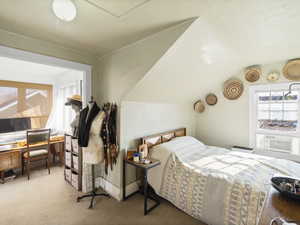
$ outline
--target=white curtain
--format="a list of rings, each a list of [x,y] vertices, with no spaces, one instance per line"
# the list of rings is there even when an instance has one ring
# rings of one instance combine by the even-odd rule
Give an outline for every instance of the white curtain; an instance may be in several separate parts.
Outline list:
[[[65,106],[65,102],[66,102],[68,97],[72,97],[71,96],[76,94],[80,95],[80,81],[77,81],[72,83],[54,86],[53,97],[53,105],[51,113],[47,122],[47,123],[46,127],[59,132],[60,133],[71,133],[71,129],[70,124],[75,117],[75,114],[71,107],[72,106]]]

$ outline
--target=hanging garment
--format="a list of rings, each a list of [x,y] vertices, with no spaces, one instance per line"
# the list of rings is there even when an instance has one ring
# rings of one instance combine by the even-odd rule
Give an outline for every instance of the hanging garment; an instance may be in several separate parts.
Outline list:
[[[106,175],[108,172],[108,166],[110,165],[112,171],[113,168],[113,164],[115,164],[117,160],[118,155],[117,136],[117,128],[116,130],[117,122],[116,124],[117,116],[117,105],[108,103],[103,106],[103,109],[105,113],[105,117],[102,124],[100,135],[103,141],[104,158],[105,162],[105,169]]]
[[[79,120],[79,124],[78,129],[79,127],[78,142],[79,146],[83,147],[87,147],[89,142],[90,130],[92,123],[95,118],[98,114],[100,110],[100,109],[96,103],[97,102],[95,102],[90,110],[89,107],[85,107],[80,113]]]
[[[109,137],[110,141],[109,146],[110,151],[111,165],[116,163],[117,158],[118,154],[117,137],[117,105],[113,104],[111,107],[111,109],[108,123]],[[112,170],[112,165],[111,168]]]
[[[108,171],[108,167],[109,161],[108,155],[109,148],[108,150],[109,140],[109,136],[107,127],[108,123],[109,113],[110,107],[110,103],[105,103],[103,107],[103,110],[105,114],[105,118],[103,120],[102,126],[100,132],[100,137],[102,138],[103,144],[104,155],[105,167],[105,172],[107,175]]]
[[[103,142],[101,138],[99,137],[99,133],[101,129],[103,120],[105,116],[105,113],[101,110],[92,122],[89,133],[89,138],[87,147],[83,147],[82,149],[83,155],[83,161],[84,163],[93,164],[98,164],[103,162],[104,160],[104,155]]]

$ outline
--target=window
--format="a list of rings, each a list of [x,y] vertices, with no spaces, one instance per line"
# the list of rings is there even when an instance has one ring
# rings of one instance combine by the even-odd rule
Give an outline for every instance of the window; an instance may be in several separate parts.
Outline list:
[[[285,95],[288,91],[288,84],[275,84],[269,85],[250,86],[250,140],[252,147],[260,150],[291,154],[294,155],[300,155],[300,131],[299,126],[300,110],[300,90],[295,88],[290,95],[285,97]]]
[[[31,83],[26,83],[10,81],[0,81],[0,118],[22,118],[26,117],[31,119],[31,128],[40,128],[45,127],[52,107],[52,85],[37,84]]]

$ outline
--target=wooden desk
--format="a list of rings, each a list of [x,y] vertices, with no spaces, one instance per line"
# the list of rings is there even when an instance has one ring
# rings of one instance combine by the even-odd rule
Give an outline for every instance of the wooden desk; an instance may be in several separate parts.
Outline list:
[[[27,146],[18,146],[15,142],[14,144],[2,145],[0,147],[0,153],[3,152],[7,151],[16,150],[22,151],[26,150]],[[55,140],[57,141],[50,141],[50,145],[58,144],[60,143],[64,143],[64,140],[57,140],[59,141]],[[39,144],[35,145],[33,146],[39,146]]]
[[[22,168],[22,155],[24,151],[26,151],[27,147],[25,146],[19,146],[16,144],[10,144],[6,145],[1,145],[0,148],[0,176],[3,181],[4,177],[4,172],[11,169]],[[54,151],[56,153],[54,146],[56,144],[64,144],[64,140],[58,140],[54,141],[50,141],[50,150],[53,155]],[[63,164],[63,159],[64,149],[63,145],[62,148],[60,145],[59,157],[62,164]],[[38,146],[40,145],[35,145]]]
[[[261,219],[259,224],[262,225],[269,225],[271,220],[276,217],[281,217],[288,221],[296,221],[299,223],[295,223],[300,225],[300,201],[296,201],[285,197],[281,195],[272,187],[272,188],[266,201],[266,204],[263,210]]]

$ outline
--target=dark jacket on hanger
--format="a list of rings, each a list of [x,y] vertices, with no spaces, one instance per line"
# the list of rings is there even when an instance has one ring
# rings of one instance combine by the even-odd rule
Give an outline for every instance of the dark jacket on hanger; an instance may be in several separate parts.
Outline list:
[[[95,118],[98,114],[100,110],[100,109],[96,103],[95,101],[91,109],[88,108],[90,107],[86,107],[80,112],[79,121],[79,128],[78,126],[79,132],[78,139],[78,143],[80,147],[87,147],[88,145],[90,130],[92,123]]]

